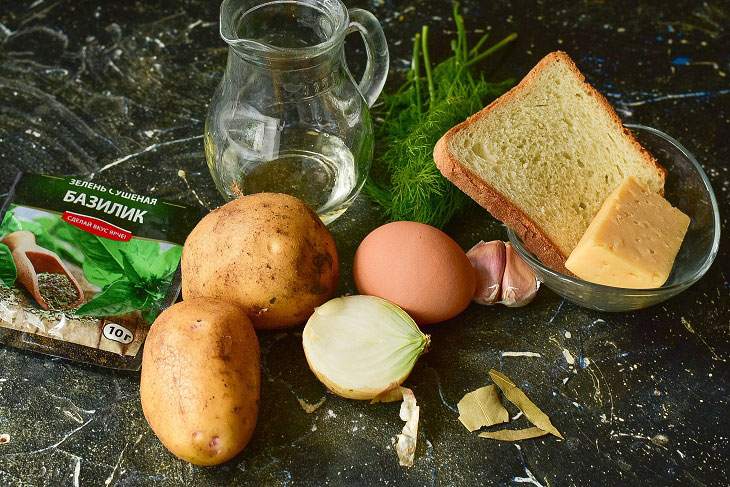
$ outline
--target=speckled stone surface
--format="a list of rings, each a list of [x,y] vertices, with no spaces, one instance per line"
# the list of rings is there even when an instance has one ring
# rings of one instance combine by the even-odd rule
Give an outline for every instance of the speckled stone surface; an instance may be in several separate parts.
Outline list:
[[[309,371],[302,352],[300,332],[262,334],[263,392],[259,424],[250,446],[235,459],[217,468],[193,467],[168,454],[147,425],[140,408],[138,373],[121,373],[0,347],[0,435],[10,441],[0,442],[0,485],[423,485],[578,485],[614,483],[633,485],[727,485],[730,447],[730,344],[730,239],[727,224],[730,211],[730,4],[723,2],[483,1],[464,1],[463,12],[472,40],[487,30],[497,39],[515,30],[521,36],[496,71],[485,64],[487,76],[523,76],[547,51],[566,49],[593,85],[607,96],[625,121],[653,126],[679,139],[704,165],[719,200],[724,235],[717,260],[706,276],[689,290],[662,305],[634,313],[610,314],[580,309],[543,288],[532,305],[519,309],[471,307],[455,319],[429,328],[434,343],[407,381],[422,407],[415,466],[400,468],[391,442],[402,427],[397,404],[370,405],[330,396]],[[0,23],[0,193],[7,191],[16,170],[82,175],[115,186],[210,208],[220,203],[207,170],[202,147],[203,117],[224,66],[227,48],[217,35],[217,1],[122,2],[37,0],[19,3],[1,0]],[[463,394],[488,383],[488,368],[503,370],[546,412],[567,440],[548,437],[511,444],[477,438],[458,423],[455,405]],[[402,77],[409,63],[412,36],[425,23],[452,36],[451,3],[423,1],[348,2],[373,11],[383,24],[391,49],[391,89]],[[378,209],[362,197],[332,227],[343,264],[338,292],[355,292],[350,265],[359,241],[382,221]],[[480,239],[505,238],[504,230],[483,210],[473,208],[445,228],[465,249]],[[432,35],[434,60],[448,51],[447,36]],[[505,352],[533,352],[540,356],[504,356]],[[362,46],[354,39],[347,44],[361,53]]]

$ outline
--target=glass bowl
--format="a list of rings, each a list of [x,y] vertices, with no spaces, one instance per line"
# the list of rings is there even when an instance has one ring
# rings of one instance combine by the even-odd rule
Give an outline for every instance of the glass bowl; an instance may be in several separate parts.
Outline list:
[[[683,291],[700,279],[710,267],[718,252],[720,236],[720,221],[717,201],[707,176],[693,155],[673,138],[656,129],[642,125],[626,124],[640,143],[655,156],[668,173],[665,185],[665,198],[691,218],[691,222],[667,282],[662,287],[651,289],[636,289],[618,288],[591,283],[553,270],[546,266],[531,252],[524,245],[523,241],[508,227],[509,241],[543,284],[568,300],[583,307],[604,311],[629,311],[647,307],[662,302]]]

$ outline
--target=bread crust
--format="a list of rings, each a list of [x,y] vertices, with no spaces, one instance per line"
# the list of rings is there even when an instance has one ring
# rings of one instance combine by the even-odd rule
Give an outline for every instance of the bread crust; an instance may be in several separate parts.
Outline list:
[[[642,147],[623,123],[611,105],[593,86],[585,82],[585,78],[570,57],[564,51],[556,51],[548,54],[513,88],[481,110],[448,131],[437,143],[434,149],[434,161],[443,175],[498,219],[514,230],[522,239],[527,247],[545,264],[553,269],[566,274],[573,275],[564,266],[568,256],[563,254],[543,229],[517,206],[495,188],[484,181],[455,157],[450,148],[451,142],[457,134],[482,118],[488,116],[495,108],[512,102],[538,78],[545,69],[553,63],[560,62],[564,63],[578,79],[587,95],[596,99],[617,129],[637,151],[646,164],[653,168],[662,182],[662,195],[667,172],[646,149]]]

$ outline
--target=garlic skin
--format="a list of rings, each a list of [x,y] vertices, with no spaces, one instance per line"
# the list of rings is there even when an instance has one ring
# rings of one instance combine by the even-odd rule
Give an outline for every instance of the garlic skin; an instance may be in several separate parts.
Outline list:
[[[476,278],[476,290],[472,301],[479,304],[486,305],[493,305],[500,299],[501,293],[501,284],[506,263],[505,246],[502,241],[496,240],[488,242],[481,241],[471,248],[466,254],[474,269]]]
[[[303,345],[306,358],[312,372],[333,393],[351,399],[372,399],[386,391],[395,388],[407,378],[419,356],[423,353],[430,341],[429,337],[423,334],[410,316],[397,306],[383,299],[374,296],[356,295],[332,299],[316,309],[305,326],[303,333]]]
[[[502,289],[500,303],[510,307],[518,307],[526,305],[533,300],[539,287],[539,282],[534,274],[527,266],[522,259],[513,248],[508,241],[505,245],[506,263],[501,285]]]

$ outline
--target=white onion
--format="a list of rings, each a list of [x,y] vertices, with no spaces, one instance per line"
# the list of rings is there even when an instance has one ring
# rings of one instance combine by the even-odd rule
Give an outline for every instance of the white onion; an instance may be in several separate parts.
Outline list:
[[[399,307],[383,299],[373,296],[357,295],[332,299],[316,309],[303,330],[303,346],[309,366],[320,381],[336,394],[350,399],[371,399],[401,384],[410,373],[417,359],[424,351],[430,341],[429,337],[421,332],[411,317]]]

